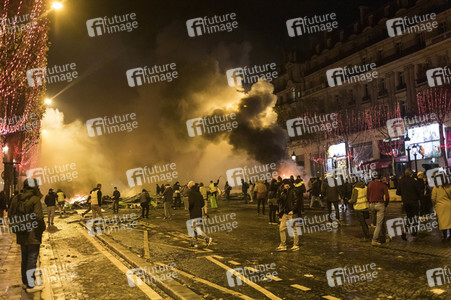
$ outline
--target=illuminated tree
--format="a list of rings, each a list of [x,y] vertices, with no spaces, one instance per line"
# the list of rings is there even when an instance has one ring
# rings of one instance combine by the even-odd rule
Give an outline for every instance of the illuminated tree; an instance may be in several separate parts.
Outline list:
[[[15,170],[13,161],[20,163],[19,169],[27,163],[23,160],[39,138],[39,126],[28,131],[26,125],[31,119],[31,114],[35,113],[39,121],[43,113],[42,99],[45,93],[45,83],[30,86],[27,80],[27,70],[46,67],[48,21],[46,17],[47,0],[31,0],[13,1],[5,0],[1,9],[0,14],[2,19],[0,37],[0,95],[1,141],[2,147],[9,146],[4,158],[5,166],[4,172],[5,186],[5,192],[9,195]]]

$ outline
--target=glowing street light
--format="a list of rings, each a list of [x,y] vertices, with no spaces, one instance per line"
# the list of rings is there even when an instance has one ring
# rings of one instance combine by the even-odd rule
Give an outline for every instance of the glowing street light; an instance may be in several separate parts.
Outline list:
[[[9,148],[6,144],[2,149],[4,154],[7,154],[9,149]]]
[[[44,99],[46,100],[44,101],[46,105],[48,105],[52,104],[52,100],[50,98],[46,98],[48,99]]]
[[[43,129],[45,130],[42,130],[43,135],[44,134],[47,134],[48,133],[47,130]]]
[[[52,3],[51,7],[56,10],[58,10],[62,8],[63,6],[64,5],[60,2],[55,1],[55,2]]]
[[[296,155],[294,151],[293,152],[291,156],[292,160],[295,161],[296,161]]]

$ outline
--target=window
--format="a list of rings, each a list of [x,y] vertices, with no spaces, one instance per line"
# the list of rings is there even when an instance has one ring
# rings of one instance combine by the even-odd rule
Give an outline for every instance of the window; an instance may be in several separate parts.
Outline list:
[[[404,89],[406,86],[404,79],[404,72],[397,72],[397,90]]]

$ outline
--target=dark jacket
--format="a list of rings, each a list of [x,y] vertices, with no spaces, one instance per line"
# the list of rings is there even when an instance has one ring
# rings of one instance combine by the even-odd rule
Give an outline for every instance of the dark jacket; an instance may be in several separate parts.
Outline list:
[[[297,197],[293,189],[291,188],[288,190],[283,189],[280,194],[278,198],[279,213],[279,217],[283,217],[283,214],[287,214],[292,211],[294,215],[298,213]]]
[[[335,202],[339,201],[340,188],[337,185],[337,181],[336,179],[332,179],[335,181],[335,185],[333,187],[329,185],[329,180],[325,179],[324,179],[322,183],[321,192],[322,196],[329,202]]]
[[[140,198],[140,203],[149,203],[151,201],[149,193],[146,191],[145,191],[141,193]]]
[[[7,207],[7,202],[6,195],[2,190],[0,193],[0,209],[6,209]],[[0,216],[1,219],[4,216]]]
[[[311,191],[311,195],[318,197],[321,193],[321,180],[317,178],[313,180]]]
[[[16,196],[12,199],[9,211],[9,216],[10,220],[14,220],[14,216],[18,216],[19,196],[21,201],[25,201],[25,209],[26,213],[30,215],[33,213],[35,214],[35,218],[32,222],[34,223],[33,227],[29,231],[22,233],[17,233],[16,236],[18,244],[23,245],[30,245],[41,244],[42,240],[42,235],[46,228],[42,207],[40,200],[43,195],[36,188],[31,190],[26,190],[22,193]]]
[[[420,187],[415,178],[407,176],[404,176],[399,182],[396,194],[400,196],[401,196],[403,203],[418,203],[421,194]]]
[[[117,190],[116,189],[113,193],[113,196],[114,200],[117,200],[115,201],[119,200],[120,196],[120,192]]]
[[[46,206],[50,207],[52,206],[56,206],[57,200],[58,197],[56,193],[53,192],[49,192],[46,196],[44,201],[46,205]]]
[[[203,217],[202,216],[202,208],[205,204],[205,203],[202,196],[199,191],[196,190],[194,186],[189,190],[188,195],[189,207],[190,219],[199,218]]]
[[[172,202],[173,196],[173,191],[171,187],[169,186],[168,188],[167,186],[163,193],[164,201],[165,202]]]

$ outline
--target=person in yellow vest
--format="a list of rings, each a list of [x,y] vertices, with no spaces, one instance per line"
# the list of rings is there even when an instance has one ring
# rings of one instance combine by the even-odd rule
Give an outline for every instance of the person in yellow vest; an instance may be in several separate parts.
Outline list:
[[[59,215],[60,219],[64,213],[65,215],[65,208],[64,210],[65,204],[65,200],[66,196],[61,189],[58,189],[57,192],[57,199],[59,211],[60,217]]]
[[[369,203],[367,197],[367,188],[363,182],[359,180],[352,191],[352,194],[349,203],[353,204],[353,206],[356,216],[359,221],[363,231],[364,237],[363,241],[370,241],[371,239],[366,221],[369,217]]]
[[[97,218],[97,213],[103,219],[103,215],[101,211],[102,197],[101,188],[101,184],[98,184],[97,187],[92,190],[88,199],[88,201],[90,200],[93,218],[93,219]]]

